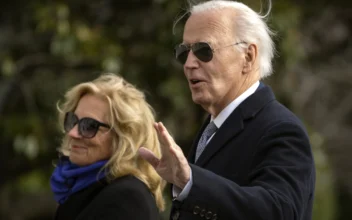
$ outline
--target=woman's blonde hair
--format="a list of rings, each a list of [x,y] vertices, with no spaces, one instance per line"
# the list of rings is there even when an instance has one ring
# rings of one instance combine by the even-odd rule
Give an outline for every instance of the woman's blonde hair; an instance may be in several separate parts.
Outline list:
[[[90,82],[87,82],[76,85],[65,94],[65,99],[62,105],[58,104],[59,118],[60,125],[62,126],[66,112],[75,110],[81,97],[87,94],[97,95],[107,100],[110,109],[109,118],[109,124],[111,125],[112,139],[112,149],[113,153],[106,165],[106,170],[109,181],[125,175],[132,175],[144,182],[153,194],[155,198],[159,210],[164,210],[164,200],[162,194],[165,183],[156,172],[154,168],[146,161],[138,156],[138,149],[142,146],[149,149],[157,156],[161,156],[160,146],[156,131],[153,126],[155,121],[154,112],[151,106],[146,102],[144,94],[122,78],[111,73],[107,73]],[[68,136],[65,135],[59,151],[65,155],[69,156],[69,151]]]

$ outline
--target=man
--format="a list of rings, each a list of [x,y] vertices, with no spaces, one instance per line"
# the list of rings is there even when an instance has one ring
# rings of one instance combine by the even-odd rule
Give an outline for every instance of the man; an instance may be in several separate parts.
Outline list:
[[[154,167],[161,177],[173,185],[173,204],[170,219],[185,219],[258,220],[311,220],[315,180],[315,168],[308,136],[302,124],[297,117],[277,101],[269,87],[259,81],[271,73],[271,61],[274,49],[269,30],[262,17],[244,4],[232,1],[209,1],[191,7],[190,16],[185,25],[182,44],[175,48],[176,57],[184,66],[184,72],[189,84],[193,101],[201,106],[210,114],[196,138],[187,160],[178,146],[161,123],[155,125],[162,147],[162,158],[158,158],[146,149],[140,149],[139,154]]]

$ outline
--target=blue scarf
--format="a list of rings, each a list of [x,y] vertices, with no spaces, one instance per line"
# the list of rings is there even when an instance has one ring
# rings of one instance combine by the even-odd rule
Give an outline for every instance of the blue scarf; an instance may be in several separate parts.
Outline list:
[[[93,164],[84,167],[80,167],[70,162],[69,157],[61,157],[60,160],[53,173],[50,180],[51,188],[54,194],[54,198],[59,204],[63,204],[71,195],[85,188],[95,182],[105,177],[105,171],[100,171],[107,161],[99,161]]]

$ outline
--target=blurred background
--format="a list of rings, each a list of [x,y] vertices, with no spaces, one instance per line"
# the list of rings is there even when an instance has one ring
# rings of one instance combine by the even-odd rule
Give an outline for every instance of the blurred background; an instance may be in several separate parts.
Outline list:
[[[0,215],[0,219],[17,220],[44,220],[52,218],[56,206],[49,185],[49,181],[61,136],[57,125],[56,104],[68,88],[78,83],[96,78],[101,72],[113,72],[119,74],[145,92],[148,100],[156,111],[158,120],[163,121],[186,154],[204,118],[204,110],[193,104],[182,68],[173,57],[173,47],[182,40],[182,20],[172,35],[173,22],[186,6],[185,0],[131,0],[127,1],[107,0],[60,0],[1,1],[0,8]],[[276,31],[275,42],[278,50],[274,60],[274,74],[264,81],[273,88],[278,99],[299,116],[308,128],[314,153],[317,170],[317,180],[314,210],[314,220],[352,220],[352,162],[351,158],[352,128],[352,4],[350,0],[309,0],[275,0],[268,24]],[[244,0],[244,3],[259,11],[266,1]],[[169,212],[168,208],[161,216],[166,220]],[[170,195],[165,193],[166,201],[170,204]]]

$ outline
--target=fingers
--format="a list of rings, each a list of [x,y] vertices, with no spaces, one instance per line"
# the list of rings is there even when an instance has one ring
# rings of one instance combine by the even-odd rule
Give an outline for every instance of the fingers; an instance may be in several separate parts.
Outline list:
[[[155,170],[159,164],[160,160],[156,157],[154,153],[148,149],[143,147],[140,147],[138,151],[139,155],[154,167]]]
[[[170,153],[175,154],[175,151],[174,146],[176,146],[176,144],[174,140],[165,127],[161,122],[155,124],[155,127],[157,131],[159,140],[161,144],[161,147],[163,152],[163,156],[165,155],[166,157],[165,153]],[[165,152],[166,151],[168,152]]]

